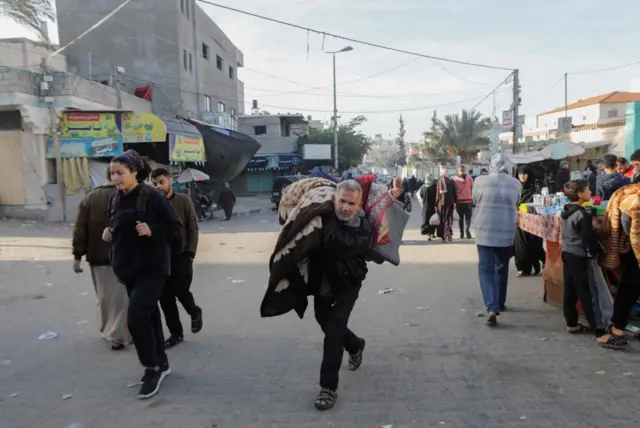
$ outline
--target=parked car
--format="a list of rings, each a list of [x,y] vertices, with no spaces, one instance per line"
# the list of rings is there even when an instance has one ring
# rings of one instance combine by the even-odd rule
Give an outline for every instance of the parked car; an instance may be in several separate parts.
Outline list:
[[[308,177],[304,175],[295,175],[291,176],[282,176],[275,179],[273,184],[271,200],[275,205],[277,209],[281,199],[286,187],[295,182]]]

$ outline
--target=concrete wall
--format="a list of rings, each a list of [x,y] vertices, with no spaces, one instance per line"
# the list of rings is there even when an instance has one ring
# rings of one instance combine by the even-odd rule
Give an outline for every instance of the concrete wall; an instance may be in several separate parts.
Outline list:
[[[238,131],[250,136],[260,143],[261,147],[257,153],[258,155],[269,154],[281,154],[292,153],[296,147],[298,136],[282,137],[282,122],[279,116],[263,116],[257,115],[255,116],[241,116],[238,120]],[[266,126],[266,134],[262,135],[255,135],[255,126]]]
[[[40,72],[42,59],[47,57],[52,52],[45,44],[24,38],[10,38],[8,39],[0,39],[0,65],[8,67],[17,68]],[[48,65],[56,70],[65,71],[67,66],[66,59],[63,55],[58,54],[48,60]]]
[[[126,72],[122,79],[126,91],[133,92],[134,88],[152,84],[154,112],[161,114],[180,114],[201,119],[204,108],[204,95],[212,96],[212,110],[216,114],[218,102],[224,103],[228,112],[232,109],[239,113],[244,88],[237,79],[237,67],[242,64],[243,56],[222,31],[193,0],[185,0],[185,5],[189,5],[189,15],[181,10],[180,0],[139,0],[131,3],[103,25],[70,47],[66,52],[70,71],[88,78],[90,68],[94,79],[107,79],[114,71],[116,66],[122,66]],[[61,45],[71,41],[99,19],[121,4],[121,0],[56,0]],[[203,59],[202,42],[209,46],[209,60]],[[218,70],[216,66],[216,54],[223,58],[223,70]],[[229,64],[234,68],[234,79],[230,78],[228,72]],[[185,51],[187,55],[186,69],[184,62]],[[192,62],[189,67],[189,54]]]

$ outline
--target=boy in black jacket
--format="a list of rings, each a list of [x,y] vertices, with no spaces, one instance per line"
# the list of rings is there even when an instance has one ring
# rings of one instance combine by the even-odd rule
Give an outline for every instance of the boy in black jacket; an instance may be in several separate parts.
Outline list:
[[[592,216],[583,206],[591,197],[588,180],[571,180],[565,184],[564,191],[571,203],[566,205],[561,215],[562,221],[562,255],[564,274],[564,292],[563,307],[568,333],[575,334],[594,332],[599,345],[608,348],[618,348],[625,345],[620,339],[610,334],[606,330],[610,321],[604,319],[601,309],[597,302],[598,292],[594,279],[591,260],[597,257],[601,251],[592,222]],[[579,316],[576,305],[579,299],[590,328],[578,323]]]

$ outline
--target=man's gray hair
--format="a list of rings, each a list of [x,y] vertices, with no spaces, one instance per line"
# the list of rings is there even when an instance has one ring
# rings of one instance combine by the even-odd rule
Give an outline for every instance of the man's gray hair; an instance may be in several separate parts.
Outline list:
[[[339,194],[340,191],[345,190],[351,191],[358,192],[359,196],[362,196],[362,188],[360,184],[356,181],[351,179],[347,180],[345,180],[338,183],[337,187],[336,194]]]

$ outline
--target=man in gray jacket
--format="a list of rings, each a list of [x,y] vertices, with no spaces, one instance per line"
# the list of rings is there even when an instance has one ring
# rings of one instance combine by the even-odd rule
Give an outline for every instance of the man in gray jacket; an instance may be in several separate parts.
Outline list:
[[[513,253],[513,248],[517,223],[517,212],[521,189],[521,183],[515,178],[510,176],[512,166],[510,161],[502,154],[497,154],[491,159],[489,175],[477,177],[473,190],[473,200],[475,207],[472,223],[475,229],[476,241],[479,258],[478,274],[482,294],[487,313],[487,325],[492,326],[497,325],[497,317],[505,308],[509,266],[509,261]]]

